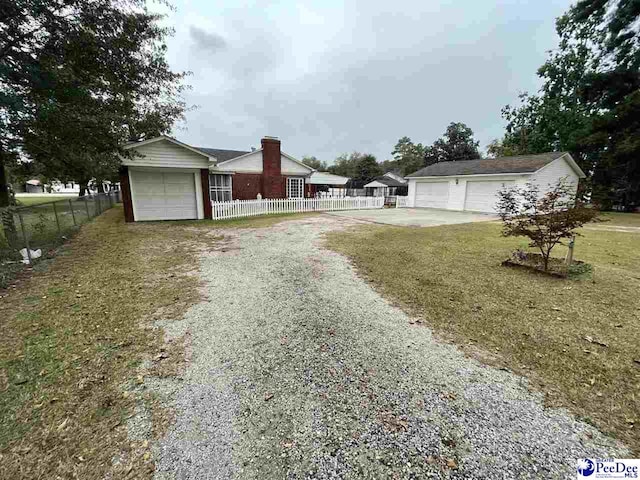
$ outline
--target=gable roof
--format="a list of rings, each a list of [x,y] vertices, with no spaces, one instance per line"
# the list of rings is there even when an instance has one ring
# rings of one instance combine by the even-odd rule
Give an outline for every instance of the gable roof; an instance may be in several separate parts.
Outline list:
[[[228,150],[224,149],[217,149],[201,147],[196,147],[197,149],[210,155],[216,158],[220,163],[241,156],[245,155],[253,152],[249,151]]]
[[[195,153],[202,155],[206,157],[211,161],[212,159],[212,155],[206,152],[201,149],[191,146],[179,141],[172,137],[163,135],[153,138],[137,142],[131,142],[124,145],[123,148],[126,150],[137,147],[154,143],[160,141],[165,140],[182,147]]]
[[[406,186],[406,183],[401,182],[396,179],[386,175],[382,175],[384,176],[379,176],[373,179],[371,183],[377,182],[386,186],[391,187],[401,187]],[[366,185],[364,186],[366,187],[370,184]],[[378,186],[376,185],[370,185],[373,186]]]
[[[570,164],[575,169],[584,175],[567,152],[549,152],[547,153],[482,159],[461,161],[440,162],[423,168],[407,176],[408,177],[447,176],[485,174],[483,175],[502,174],[532,173],[543,167],[566,154]]]

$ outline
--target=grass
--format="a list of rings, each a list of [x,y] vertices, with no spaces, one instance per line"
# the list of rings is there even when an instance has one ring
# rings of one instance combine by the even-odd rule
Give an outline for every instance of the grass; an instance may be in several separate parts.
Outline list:
[[[504,366],[529,377],[534,385],[544,392],[548,405],[566,407],[583,419],[624,441],[638,454],[640,450],[640,297],[640,256],[638,252],[640,233],[586,230],[576,241],[575,259],[592,264],[595,268],[593,281],[575,281],[559,279],[499,265],[517,247],[526,247],[526,240],[500,237],[500,225],[495,222],[425,228],[366,226],[351,231],[331,233],[326,239],[330,247],[349,256],[359,270],[381,293],[419,317],[442,337],[463,346],[469,353],[495,365]],[[626,214],[612,214],[614,222],[634,223],[639,218]],[[553,251],[555,256],[563,257],[563,247]]]
[[[163,318],[177,318],[199,298],[197,277],[192,274],[198,249],[216,241],[195,229],[175,228],[169,225],[127,225],[123,223],[122,207],[115,207],[85,226],[53,261],[48,271],[22,280],[15,289],[0,291],[0,329],[3,333],[0,350],[0,478],[104,478],[109,472],[116,478],[123,478],[128,471],[135,478],[149,475],[152,467],[144,447],[127,441],[124,420],[133,410],[134,396],[122,392],[136,378],[138,365],[144,358],[153,358],[163,344],[160,333],[148,327],[156,312],[162,312]],[[121,465],[113,467],[112,460],[117,454],[128,460]]]
[[[631,213],[611,212],[607,212],[602,214],[602,218],[608,222],[601,225],[608,226],[621,226],[640,227],[640,213]]]
[[[215,222],[164,222],[124,224],[122,206],[116,206],[82,228],[51,263],[48,271],[22,280],[15,289],[0,291],[0,331],[4,332],[0,346],[0,478],[24,479],[39,478],[145,478],[151,475],[153,467],[147,443],[127,440],[125,424],[134,409],[135,396],[126,390],[136,381],[143,360],[156,357],[161,348],[176,362],[154,366],[154,375],[174,375],[184,360],[180,345],[166,346],[157,330],[149,328],[151,320],[179,318],[188,307],[199,300],[198,277],[192,274],[196,267],[198,251],[213,246],[222,239],[217,228],[260,228],[305,215],[279,215]],[[155,419],[154,432],[171,415],[159,407],[150,412]],[[126,462],[113,466],[114,457],[125,458]]]

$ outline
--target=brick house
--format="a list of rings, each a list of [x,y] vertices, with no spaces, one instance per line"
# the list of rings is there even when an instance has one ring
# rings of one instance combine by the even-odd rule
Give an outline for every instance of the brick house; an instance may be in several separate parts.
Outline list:
[[[261,148],[249,151],[226,150],[191,146],[167,136],[163,136],[126,145],[124,149],[132,151],[133,156],[123,159],[120,175],[126,221],[194,219],[211,218],[211,201],[249,200],[258,198],[298,198],[308,196],[311,191],[304,184],[314,170],[281,150],[281,141],[273,137],[266,137],[261,140]]]

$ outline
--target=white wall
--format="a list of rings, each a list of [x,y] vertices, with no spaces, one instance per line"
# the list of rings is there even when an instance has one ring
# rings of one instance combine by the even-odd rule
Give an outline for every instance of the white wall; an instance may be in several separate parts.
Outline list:
[[[161,140],[156,142],[140,146],[133,149],[144,156],[142,157],[137,156],[131,159],[125,159],[122,165],[135,166],[170,167],[185,168],[209,168],[209,159],[204,156],[166,140]]]
[[[576,191],[579,181],[579,177],[567,161],[562,157],[560,157],[536,172],[531,177],[531,182],[539,186],[541,193],[545,193],[552,189],[560,178],[566,177],[567,181],[574,186],[574,192]]]
[[[527,183],[532,174],[515,174],[513,175],[488,175],[448,177],[449,189],[448,203],[446,208],[450,210],[462,211],[464,208],[467,184],[467,181],[478,181],[482,180],[493,181],[514,181],[516,186],[521,186]],[[409,207],[415,207],[416,182],[441,181],[445,179],[436,177],[431,179],[409,179],[408,188],[408,203]],[[456,185],[456,179],[458,182]]]
[[[285,155],[281,155],[281,171],[282,175],[301,175],[305,176],[311,173],[310,168],[302,166],[298,163],[291,160],[287,157]]]
[[[262,155],[262,151],[256,151],[244,156],[222,162],[217,165],[216,170],[237,172],[242,173],[261,173],[263,168]]]

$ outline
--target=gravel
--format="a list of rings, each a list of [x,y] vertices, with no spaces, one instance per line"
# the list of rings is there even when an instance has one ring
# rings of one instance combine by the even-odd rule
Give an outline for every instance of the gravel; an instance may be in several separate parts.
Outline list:
[[[574,478],[577,457],[629,457],[628,451],[587,424],[579,422],[562,409],[544,409],[541,396],[529,391],[525,379],[466,358],[455,346],[437,342],[428,330],[380,297],[365,281],[358,277],[344,257],[322,248],[322,233],[348,225],[350,220],[326,215],[285,222],[266,229],[214,231],[210,235],[224,235],[230,247],[203,255],[200,268],[209,299],[191,308],[183,321],[191,335],[190,362],[180,381],[164,393],[158,383],[155,388],[172,399],[177,420],[156,448],[156,479],[281,478]]]

